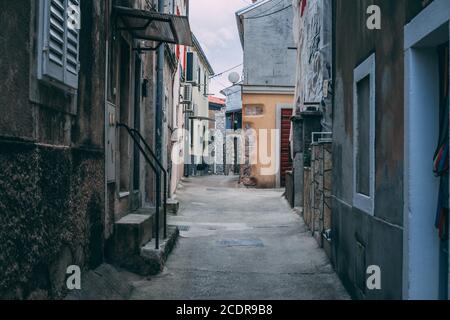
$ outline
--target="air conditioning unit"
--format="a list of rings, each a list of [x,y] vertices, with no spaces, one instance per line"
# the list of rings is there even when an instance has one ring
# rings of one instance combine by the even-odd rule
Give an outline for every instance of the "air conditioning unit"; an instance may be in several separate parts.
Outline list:
[[[190,83],[194,86],[198,85],[200,80],[198,71],[199,67],[199,61],[197,53],[193,52],[189,52],[187,53],[186,62],[186,82]]]
[[[193,89],[192,84],[186,83],[182,85],[182,96],[180,104],[182,104],[187,105],[192,104],[192,95]]]

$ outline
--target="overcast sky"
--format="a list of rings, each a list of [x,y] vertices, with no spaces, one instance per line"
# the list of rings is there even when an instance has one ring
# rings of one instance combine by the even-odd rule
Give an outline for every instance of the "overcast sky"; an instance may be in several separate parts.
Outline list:
[[[243,62],[242,48],[240,43],[235,16],[236,11],[251,4],[251,0],[190,0],[190,20],[191,28],[202,46],[216,74],[222,72]],[[229,72],[221,76],[211,80],[211,84],[210,93],[222,97],[219,92],[232,84],[227,80]],[[242,74],[242,67],[233,70]]]

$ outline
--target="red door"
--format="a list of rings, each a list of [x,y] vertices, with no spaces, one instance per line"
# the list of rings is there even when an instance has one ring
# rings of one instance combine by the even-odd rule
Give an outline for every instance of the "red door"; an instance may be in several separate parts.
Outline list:
[[[286,171],[292,170],[292,162],[290,152],[290,140],[289,142],[291,125],[292,109],[281,109],[281,142],[280,165],[280,172],[281,178],[280,176],[281,187],[285,187],[285,179]]]

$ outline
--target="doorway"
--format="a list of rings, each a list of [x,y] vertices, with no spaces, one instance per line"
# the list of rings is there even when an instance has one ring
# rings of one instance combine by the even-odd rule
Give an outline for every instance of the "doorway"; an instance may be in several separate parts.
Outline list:
[[[285,188],[286,182],[286,172],[292,169],[292,161],[290,149],[290,139],[291,125],[292,109],[281,109],[281,132],[280,134],[281,138],[281,142],[280,147],[281,145],[280,156],[280,186]]]
[[[443,60],[443,52],[448,51],[448,44],[450,37],[450,12],[447,1],[438,0],[432,3],[405,27],[405,138],[404,249],[403,259],[404,263],[404,299],[448,299],[448,281],[449,277],[448,262],[448,243],[442,235],[437,223],[439,208],[448,207],[449,192],[447,187],[442,188],[449,173],[438,175],[433,170],[436,152],[441,142],[449,143],[448,131],[443,130],[442,123],[448,123],[448,88],[449,72],[448,56]],[[448,168],[448,161],[443,162]],[[448,228],[448,218],[446,222]]]
[[[291,124],[291,120],[293,109],[293,105],[291,104],[281,103],[276,105],[276,128],[279,134],[279,138],[277,138],[276,155],[277,166],[276,181],[276,188],[280,188],[285,187],[286,181],[286,171],[292,170],[293,164],[291,153],[290,142]]]
[[[134,93],[133,124],[133,128],[140,132],[141,126],[141,114],[142,94],[142,90],[141,86],[142,82],[142,62],[139,54],[135,52],[134,67]],[[133,189],[132,196],[132,210],[136,210],[142,206],[141,201],[141,160],[141,156],[139,148],[136,144],[133,144],[133,181],[132,185]]]

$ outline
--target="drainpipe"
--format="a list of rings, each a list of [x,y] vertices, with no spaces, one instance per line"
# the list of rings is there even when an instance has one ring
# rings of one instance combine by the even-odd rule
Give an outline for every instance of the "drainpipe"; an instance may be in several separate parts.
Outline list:
[[[162,146],[163,130],[162,119],[164,100],[164,58],[165,46],[161,45],[158,49],[157,54],[157,85],[155,119],[155,149],[158,160],[162,161]],[[158,0],[158,12],[164,13],[165,0]]]
[[[163,107],[165,99],[164,94],[164,61],[165,45],[163,44],[159,46],[157,53],[157,85],[155,119],[155,146],[156,156],[161,163],[162,161],[162,150],[163,128]],[[158,172],[156,176],[156,206],[157,210],[155,217],[156,230],[155,233],[155,243],[156,249],[159,249],[159,240],[160,218],[160,212],[158,212],[159,208],[161,208],[161,176]],[[158,0],[158,12],[163,13],[164,9],[165,0]]]

